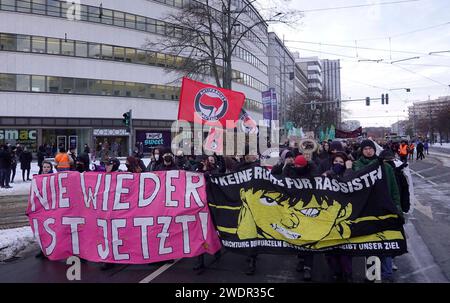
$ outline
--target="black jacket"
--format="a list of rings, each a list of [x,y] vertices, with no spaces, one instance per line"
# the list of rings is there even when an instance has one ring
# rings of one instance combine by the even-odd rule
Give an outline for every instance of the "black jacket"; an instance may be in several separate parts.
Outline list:
[[[27,169],[31,169],[32,153],[28,151],[25,151],[21,153],[19,159],[21,163],[21,168],[22,170]]]
[[[12,159],[11,154],[9,151],[5,150],[0,150],[0,169],[10,169],[11,167]]]
[[[403,173],[403,169],[408,166],[407,162],[396,168],[394,163],[388,162],[392,167],[393,167],[396,179],[396,180],[400,195],[400,202],[402,210],[404,213],[408,213],[410,209],[410,198],[409,187],[407,179]]]
[[[283,169],[283,177],[296,178],[305,178],[314,177],[319,175],[318,167],[316,165],[313,161],[308,161],[308,163],[305,167],[301,168],[297,168],[293,165],[286,165]]]
[[[159,164],[154,171],[163,171],[178,170],[177,166],[172,162],[169,166],[168,164],[168,166],[164,165],[164,161],[163,163]]]

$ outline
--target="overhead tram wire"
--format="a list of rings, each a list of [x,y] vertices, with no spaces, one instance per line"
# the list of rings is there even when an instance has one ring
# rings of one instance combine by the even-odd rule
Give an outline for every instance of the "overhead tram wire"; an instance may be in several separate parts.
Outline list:
[[[388,62],[376,62],[379,64],[383,64],[391,66],[395,66],[404,70],[408,72],[425,78],[429,80],[447,87],[449,87],[448,84],[445,84],[423,75],[400,66],[396,64],[392,64]],[[355,61],[356,57],[348,56],[345,55],[332,53],[314,50],[299,48],[291,47],[292,49],[296,49],[313,52],[327,54],[339,57],[344,57],[348,58],[353,59],[352,62],[360,63],[364,63],[366,62],[361,62]],[[351,61],[349,60],[347,59],[347,61]],[[373,62],[369,62],[367,63],[371,63]]]
[[[315,12],[333,10],[349,9],[353,8],[357,8],[375,6],[398,4],[423,1],[421,0],[403,0],[401,1],[393,1],[387,2],[373,3],[357,5],[344,6],[336,7],[320,8],[314,9],[300,10],[300,12],[304,13]]]
[[[359,50],[361,49],[368,50],[387,52],[398,53],[409,54],[425,56],[433,56],[442,58],[450,58],[450,56],[441,55],[437,54],[432,54],[413,51],[405,50],[395,50],[376,48],[367,47],[359,46],[335,44],[330,43],[316,42],[309,41],[295,40],[285,40],[285,42],[290,43],[310,44],[324,46],[328,46],[342,48],[347,48]]]
[[[448,25],[450,25],[450,21],[447,21],[447,22],[435,25],[417,29],[415,30],[387,36],[383,37],[373,38],[355,39],[349,40],[335,40],[335,42],[353,42],[357,41],[358,42],[369,41],[386,40],[390,38],[394,38],[411,34],[418,32],[425,31],[436,28]]]

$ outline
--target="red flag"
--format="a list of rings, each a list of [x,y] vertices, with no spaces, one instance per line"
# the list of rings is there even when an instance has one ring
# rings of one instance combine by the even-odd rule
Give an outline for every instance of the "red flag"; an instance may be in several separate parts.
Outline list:
[[[199,121],[203,124],[226,127],[226,121],[229,120],[235,121],[239,119],[240,113],[245,101],[245,95],[242,93],[198,82],[185,77],[182,83],[178,116],[178,120],[183,120],[192,122]]]

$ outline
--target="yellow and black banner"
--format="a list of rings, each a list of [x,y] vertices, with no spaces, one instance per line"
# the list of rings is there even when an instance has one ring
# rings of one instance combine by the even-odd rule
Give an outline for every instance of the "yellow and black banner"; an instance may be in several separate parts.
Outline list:
[[[406,252],[406,243],[402,226],[404,222],[390,197],[384,167],[377,163],[355,173],[349,178],[329,178],[324,176],[298,179],[294,179],[274,176],[267,169],[257,166],[230,174],[210,177],[207,188],[209,205],[223,246],[240,252],[265,253],[299,252],[304,251],[341,253],[349,255],[399,255]]]

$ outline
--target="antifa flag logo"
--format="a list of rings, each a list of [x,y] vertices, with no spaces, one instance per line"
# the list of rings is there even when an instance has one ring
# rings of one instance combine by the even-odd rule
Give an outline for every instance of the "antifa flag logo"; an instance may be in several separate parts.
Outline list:
[[[228,108],[228,101],[222,92],[214,88],[205,88],[200,90],[195,97],[195,109],[202,119],[208,121],[217,121],[226,115]]]

